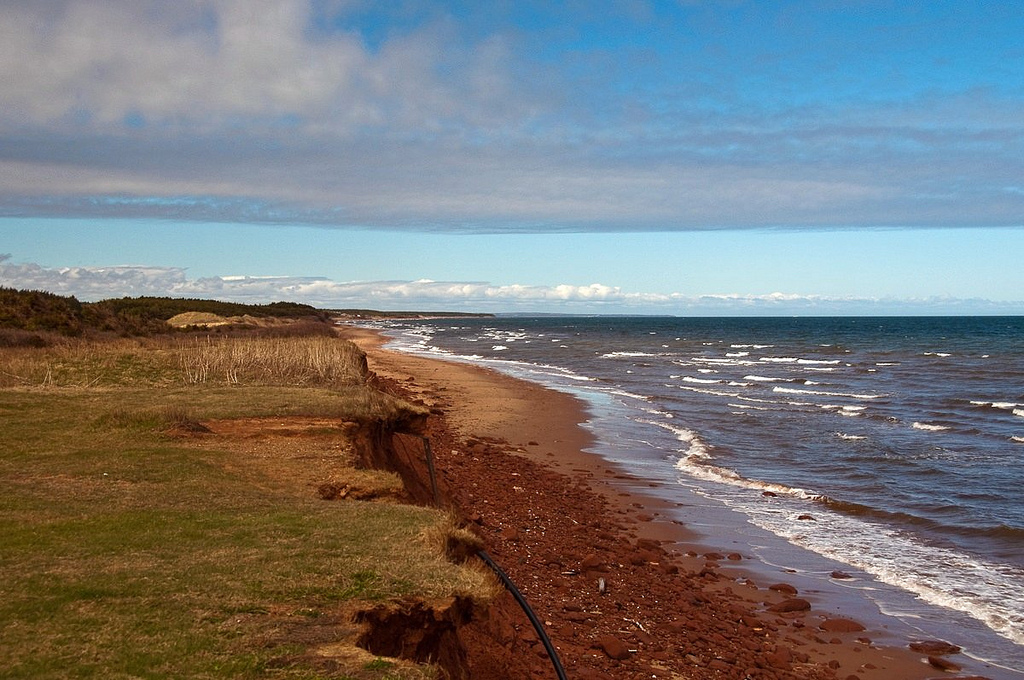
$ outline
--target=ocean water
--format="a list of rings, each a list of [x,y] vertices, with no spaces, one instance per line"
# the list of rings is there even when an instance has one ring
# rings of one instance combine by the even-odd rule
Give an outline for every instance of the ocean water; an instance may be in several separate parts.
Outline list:
[[[994,664],[985,675],[1016,678],[1024,666],[1024,317],[922,318],[806,318],[508,317],[381,323],[397,349],[478,363],[578,395],[588,403],[598,453],[659,484],[662,495],[723,508],[765,562],[826,578],[836,563],[855,577],[841,587],[857,590],[883,612],[901,619],[918,636],[953,638],[972,657]]]

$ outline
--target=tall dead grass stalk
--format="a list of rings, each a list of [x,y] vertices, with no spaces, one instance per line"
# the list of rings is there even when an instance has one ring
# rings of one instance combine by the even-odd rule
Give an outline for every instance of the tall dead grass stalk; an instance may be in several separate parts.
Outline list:
[[[177,350],[179,365],[185,382],[191,384],[218,382],[230,384],[253,384],[337,386],[362,384],[367,376],[365,356],[353,343],[338,338],[320,337],[278,338],[215,338],[205,337],[179,343]]]

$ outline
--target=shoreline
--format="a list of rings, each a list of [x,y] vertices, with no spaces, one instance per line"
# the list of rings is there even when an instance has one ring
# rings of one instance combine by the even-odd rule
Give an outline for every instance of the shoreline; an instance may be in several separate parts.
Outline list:
[[[632,476],[590,450],[596,439],[580,425],[588,419],[585,405],[576,397],[474,365],[385,350],[386,337],[374,330],[344,325],[339,332],[366,351],[371,370],[412,399],[432,408],[449,440],[437,447],[439,467],[457,511],[481,533],[490,551],[512,575],[545,623],[566,668],[583,677],[692,677],[857,678],[869,680],[965,677],[942,672],[944,661],[967,667],[976,663],[962,656],[930,657],[906,647],[871,641],[894,636],[872,616],[852,615],[864,629],[818,594],[799,594],[778,585],[790,576],[757,561],[742,547],[724,556],[702,544],[702,536],[677,518],[682,505],[659,497],[652,484]],[[631,606],[633,616],[620,616],[609,633],[588,620],[602,615],[582,604],[577,589],[589,590],[602,578],[613,594],[624,585],[629,590],[614,602],[620,613]],[[526,496],[540,487],[549,496],[560,488],[579,492],[573,502],[594,505],[579,518],[555,508],[523,518],[510,516],[540,506]],[[592,537],[577,537],[576,555],[537,557],[546,547],[534,524],[544,524],[548,534],[559,519],[565,525],[559,532],[570,536],[590,519]],[[485,455],[515,469],[505,483],[494,473],[486,498],[469,490],[485,482],[464,463],[467,455],[475,462]],[[633,651],[617,660],[600,642],[611,636]],[[808,601],[810,610],[769,611]],[[589,543],[603,551],[584,555]],[[559,538],[569,554],[571,540]],[[531,586],[535,581],[547,581],[547,588]],[[604,592],[594,602],[612,599]],[[745,657],[735,649],[754,651]]]

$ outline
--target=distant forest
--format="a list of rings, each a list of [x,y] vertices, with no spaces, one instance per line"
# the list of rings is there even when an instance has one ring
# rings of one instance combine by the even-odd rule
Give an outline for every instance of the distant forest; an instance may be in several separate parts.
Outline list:
[[[82,302],[73,296],[64,296],[48,292],[0,287],[0,346],[46,346],[63,337],[141,336],[182,331],[166,323],[168,319],[187,312],[209,313],[224,317],[253,317],[303,320],[308,331],[312,325],[326,326],[336,317],[359,319],[481,316],[457,313],[387,312],[359,309],[325,310],[304,304],[284,301],[265,304],[245,304],[202,299],[147,297],[109,299],[96,302]]]
[[[254,317],[299,318],[327,322],[333,314],[308,305],[288,302],[278,302],[262,305],[251,305],[210,300],[149,297],[111,299],[94,302],[82,302],[73,296],[64,296],[42,291],[28,291],[0,287],[0,345],[49,345],[54,336],[76,337],[87,335],[139,336],[171,332],[175,330],[165,321],[179,314],[187,312],[203,312],[228,317],[248,315]]]

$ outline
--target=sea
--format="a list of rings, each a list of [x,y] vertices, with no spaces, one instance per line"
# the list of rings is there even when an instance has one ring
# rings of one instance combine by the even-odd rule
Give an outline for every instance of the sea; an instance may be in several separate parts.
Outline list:
[[[960,658],[991,679],[1024,679],[1024,317],[724,318],[536,316],[376,322],[397,350],[478,364],[578,396],[587,405],[595,452],[656,487],[658,495],[678,502],[679,519],[709,538],[741,544],[769,570],[802,579],[804,588],[853,603],[848,609],[876,611],[900,638],[947,639],[965,648]],[[833,578],[837,570],[852,578]]]

